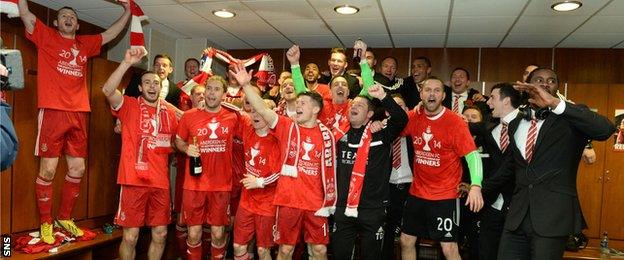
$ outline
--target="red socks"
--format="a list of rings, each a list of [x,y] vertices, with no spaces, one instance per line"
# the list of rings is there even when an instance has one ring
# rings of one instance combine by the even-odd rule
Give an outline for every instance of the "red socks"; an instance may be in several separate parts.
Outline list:
[[[37,202],[37,206],[39,211],[40,217],[40,222],[42,223],[46,222],[52,224],[52,217],[51,217],[53,189],[51,181],[45,180],[39,176],[38,176],[35,183],[35,191]]]
[[[58,219],[63,220],[70,219],[71,214],[80,191],[80,187],[81,177],[74,177],[67,175],[65,177],[65,181],[62,188],[62,198],[60,206],[59,211]]]
[[[242,255],[238,256],[234,256],[234,260],[249,260],[250,258],[248,252],[246,252]]]
[[[188,235],[188,230],[186,226],[181,226],[177,224],[175,226],[175,235],[177,242],[180,256],[186,255],[187,253],[187,244],[186,240]]]
[[[199,244],[195,245],[191,245],[187,243],[186,242],[187,248],[186,252],[187,258],[187,260],[201,260],[202,258],[202,243],[200,242]]]
[[[213,244],[211,244],[211,259],[214,260],[220,259],[224,259],[225,254],[227,247],[226,248],[227,243],[224,243],[221,247],[217,247]]]

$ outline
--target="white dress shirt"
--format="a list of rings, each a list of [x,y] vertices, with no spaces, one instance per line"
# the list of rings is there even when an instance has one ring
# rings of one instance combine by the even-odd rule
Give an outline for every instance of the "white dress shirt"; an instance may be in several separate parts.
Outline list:
[[[455,103],[456,98],[457,99],[456,95],[459,95],[458,105],[458,109],[459,113],[462,113],[464,108],[464,103],[468,98],[468,91],[466,91],[460,94],[457,94],[453,92],[452,91],[451,110],[454,108],[452,107]]]
[[[412,182],[413,175],[412,171],[410,167],[407,149],[407,137],[400,137],[400,151],[401,155],[400,156],[401,164],[398,169],[392,168],[389,182],[393,184],[409,183]]]
[[[165,99],[168,94],[169,90],[169,87],[170,83],[168,79],[166,79],[161,82],[161,89],[160,96],[158,96],[162,99]]]
[[[520,122],[518,127],[514,135],[514,139],[517,146],[522,155],[526,160],[526,142],[528,134],[529,129],[531,124],[529,120],[522,119]],[[566,106],[566,102],[560,101],[556,108],[552,110],[553,113],[559,115],[564,112]],[[536,139],[536,143],[539,136],[539,132],[543,124],[544,120],[537,120],[537,131],[538,135]],[[536,113],[533,111],[533,115]]]

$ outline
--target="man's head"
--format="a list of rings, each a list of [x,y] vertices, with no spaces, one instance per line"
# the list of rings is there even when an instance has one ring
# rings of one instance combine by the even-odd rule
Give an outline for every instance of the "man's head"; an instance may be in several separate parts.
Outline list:
[[[79,28],[77,13],[72,7],[64,6],[58,10],[57,16],[56,20],[53,21],[53,25],[56,26],[59,32],[64,35],[70,35],[74,36]]]
[[[557,91],[559,82],[556,73],[551,68],[538,67],[531,72],[527,77],[527,82],[532,84],[536,84],[544,89],[553,96],[557,97]]]
[[[156,73],[157,73],[161,80],[161,81],[167,79],[168,77],[173,71],[174,70],[173,65],[172,59],[166,54],[159,54],[155,56],[153,64],[153,68]]]
[[[523,74],[523,82],[527,82],[527,78],[530,73],[534,70],[540,66],[534,65],[536,64],[531,64],[526,67]]]
[[[452,71],[451,76],[451,85],[453,93],[457,94],[461,94],[468,90],[470,82],[470,75],[468,71],[466,69],[462,68],[457,68]]]
[[[367,123],[374,114],[374,107],[372,101],[366,97],[362,96],[357,96],[352,101],[349,113],[349,121],[352,127],[358,128]]]
[[[482,121],[482,114],[480,110],[476,107],[472,106],[465,108],[462,114],[464,115],[469,123],[477,123]]]
[[[376,57],[372,49],[368,48],[365,53],[365,57],[369,66],[372,71],[375,71],[375,67],[377,63]]]
[[[420,83],[424,81],[424,80],[428,78],[431,72],[431,61],[426,57],[422,56],[415,59],[414,60],[412,64],[412,74],[413,78],[416,83]]]
[[[305,79],[307,83],[316,83],[320,77],[320,73],[319,66],[315,63],[311,62],[306,65],[304,71],[304,79]]]
[[[296,107],[295,109],[296,113],[295,117],[295,121],[300,124],[304,124],[313,122],[317,120],[318,113],[322,110],[323,106],[323,100],[321,95],[316,92],[312,91],[313,92],[303,92],[298,95],[296,102]]]
[[[332,99],[333,103],[338,104],[342,104],[346,102],[348,102],[348,98],[350,94],[348,82],[345,77],[341,76],[335,76],[330,82],[330,86],[332,94]]]
[[[204,96],[206,89],[204,85],[196,85],[191,89],[190,98],[192,105],[193,108],[199,107],[201,103],[205,102],[205,98]]]
[[[341,48],[333,48],[330,53],[330,60],[329,58],[328,63],[330,70],[330,72],[332,76],[342,75],[348,66],[346,52],[345,54],[345,49]]]
[[[292,73],[289,71],[282,71],[279,76],[278,80],[277,81],[278,85],[280,85],[281,86],[284,80],[288,78],[292,78]]]
[[[199,69],[200,63],[197,59],[193,58],[190,58],[185,61],[185,75],[187,79],[190,79],[194,77],[199,74]]]
[[[497,118],[502,118],[515,109],[520,105],[521,99],[519,91],[514,88],[512,84],[508,83],[498,83],[492,87],[490,98],[487,102],[488,106],[492,109],[492,117]]]
[[[141,91],[143,98],[147,101],[151,103],[156,102],[159,98],[161,87],[161,81],[157,74],[153,71],[146,71],[141,74],[141,81],[139,87],[139,91]]]
[[[296,100],[297,97],[295,92],[294,85],[292,78],[288,78],[283,81],[283,82],[280,87],[281,95],[282,98],[288,102],[288,101],[292,101]]]
[[[393,94],[392,96],[395,102],[406,112],[410,111],[406,104],[403,98],[400,94],[396,93],[398,94]]]
[[[436,78],[429,78],[424,81],[420,93],[421,100],[423,101],[426,115],[435,115],[439,113],[442,109],[442,102],[445,97],[444,85],[442,81]]]
[[[384,58],[381,63],[381,67],[380,71],[382,75],[383,75],[392,81],[395,77],[397,73],[398,62],[396,58],[391,56]]]
[[[210,111],[215,111],[219,109],[225,90],[227,83],[223,77],[216,75],[210,77],[206,82],[206,88],[204,96],[205,98],[206,108]]]

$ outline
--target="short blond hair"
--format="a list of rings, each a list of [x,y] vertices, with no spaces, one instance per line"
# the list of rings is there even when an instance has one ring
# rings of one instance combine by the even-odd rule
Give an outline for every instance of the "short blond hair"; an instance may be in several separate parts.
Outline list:
[[[205,84],[206,86],[208,83],[209,82],[216,82],[221,84],[224,89],[225,90],[228,84],[224,77],[218,75],[214,75],[209,78],[208,79]]]

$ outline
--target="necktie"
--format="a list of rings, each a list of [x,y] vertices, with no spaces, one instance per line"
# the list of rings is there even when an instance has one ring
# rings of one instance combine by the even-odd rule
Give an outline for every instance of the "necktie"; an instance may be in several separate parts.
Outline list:
[[[525,152],[526,150],[526,158],[527,162],[530,162],[532,158],[536,141],[537,137],[537,119],[532,119],[530,123],[531,123],[530,128],[529,127],[527,138]]]
[[[398,138],[393,142],[392,151],[392,165],[393,169],[399,169],[401,165],[401,145],[400,138]]]
[[[500,140],[500,147],[502,152],[505,152],[509,144],[508,128],[508,124],[504,122],[502,124]]]
[[[459,98],[462,96],[460,95],[454,95],[454,102],[452,107],[452,111],[455,113],[459,113]]]

